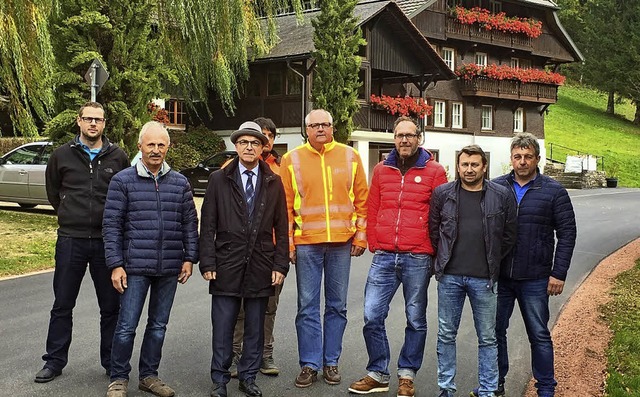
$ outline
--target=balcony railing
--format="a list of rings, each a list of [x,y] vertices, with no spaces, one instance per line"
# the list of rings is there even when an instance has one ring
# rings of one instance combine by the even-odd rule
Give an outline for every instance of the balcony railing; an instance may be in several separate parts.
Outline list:
[[[353,119],[356,127],[362,129],[368,129],[372,131],[385,132],[393,132],[393,125],[397,117],[389,114],[385,110],[375,109],[371,107],[368,103],[361,103],[360,110],[355,114]]]
[[[446,31],[448,37],[469,40],[471,41],[498,45],[506,47],[529,50],[533,49],[531,38],[523,34],[515,33],[507,33],[499,31],[482,29],[474,25],[464,24],[458,21],[455,17],[447,16]]]
[[[550,84],[536,83],[524,83],[514,80],[500,80],[492,79],[482,76],[476,76],[471,79],[463,79],[459,80],[461,85],[461,92],[463,96],[477,96],[526,101],[531,102],[552,104],[557,102],[557,92],[558,86]]]

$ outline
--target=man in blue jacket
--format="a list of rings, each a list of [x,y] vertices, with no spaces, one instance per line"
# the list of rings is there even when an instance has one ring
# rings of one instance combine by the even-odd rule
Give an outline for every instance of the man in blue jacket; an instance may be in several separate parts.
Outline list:
[[[509,188],[517,202],[518,222],[518,234],[515,248],[502,262],[498,287],[498,300],[496,334],[498,345],[499,386],[495,395],[504,396],[504,381],[509,368],[506,333],[516,300],[525,323],[531,350],[532,373],[536,381],[538,397],[554,397],[556,382],[554,375],[554,357],[552,340],[548,326],[549,316],[549,296],[561,295],[574,250],[577,231],[573,207],[567,192],[559,183],[539,172],[540,149],[536,137],[529,133],[517,133],[511,143],[511,160],[513,171],[494,180],[498,183]]]
[[[126,169],[115,176],[110,183],[106,201],[103,225],[106,263],[108,268],[112,269],[111,278],[113,286],[120,294],[121,308],[114,336],[111,359],[111,382],[108,388],[107,397],[126,397],[135,333],[148,291],[151,290],[148,312],[148,319],[140,353],[139,370],[139,389],[163,397],[174,397],[175,391],[158,378],[158,370],[166,329],[178,282],[184,284],[191,276],[193,263],[198,261],[198,246],[197,215],[190,187],[186,177],[171,169],[164,160],[170,143],[168,132],[160,122],[149,122],[143,126],[139,136],[138,147],[142,154],[141,160],[134,166]]]

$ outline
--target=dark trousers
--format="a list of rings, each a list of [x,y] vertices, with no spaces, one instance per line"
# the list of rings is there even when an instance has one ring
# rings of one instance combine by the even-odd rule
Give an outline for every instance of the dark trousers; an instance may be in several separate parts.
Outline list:
[[[229,368],[232,362],[233,354],[233,338],[235,325],[241,305],[243,306],[245,315],[244,324],[244,334],[242,354],[237,366],[239,379],[244,381],[255,378],[260,367],[263,353],[264,331],[264,319],[268,301],[268,297],[256,298],[246,298],[212,295],[212,308],[211,312],[213,331],[212,341],[213,351],[211,366],[211,378],[214,383],[228,383],[230,379]]]
[[[100,356],[101,364],[105,369],[110,369],[110,361],[112,341],[119,311],[119,295],[112,285],[111,280],[111,271],[105,266],[104,245],[102,238],[90,239],[63,237],[58,237],[55,252],[55,259],[56,263],[53,282],[54,302],[51,312],[46,347],[46,353],[42,358],[46,362],[44,366],[55,371],[60,371],[66,366],[72,337],[72,313],[76,303],[82,281],[88,264],[96,293],[100,312]]]

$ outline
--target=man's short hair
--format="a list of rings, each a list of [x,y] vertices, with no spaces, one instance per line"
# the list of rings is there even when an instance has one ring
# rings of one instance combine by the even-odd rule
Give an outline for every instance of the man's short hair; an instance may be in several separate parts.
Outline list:
[[[315,112],[324,112],[328,117],[330,123],[333,124],[333,118],[331,114],[327,110],[323,109],[315,109],[311,111],[305,116],[305,125],[308,125],[309,123],[309,119],[311,114]]]
[[[103,107],[100,103],[96,102],[89,101],[89,102],[84,103],[80,108],[78,112],[78,117],[82,117],[84,109],[88,107],[97,108],[102,109],[104,113],[104,109]]]
[[[253,120],[253,121],[260,126],[261,129],[264,130],[266,129],[272,133],[275,138],[277,134],[277,129],[275,123],[271,120],[273,119],[263,117],[259,117]]]
[[[483,150],[479,145],[473,144],[474,145],[469,145],[462,148],[458,154],[457,157],[456,161],[457,165],[459,165],[460,157],[463,153],[468,155],[469,156],[476,155],[480,155],[481,156],[483,165],[487,165],[487,159],[486,154]]]
[[[537,138],[533,134],[524,132],[522,133],[517,133],[513,138],[511,142],[510,151],[516,148],[522,148],[524,149],[529,148],[533,148],[535,153],[536,157],[540,157],[540,147]]]
[[[420,136],[422,135],[422,132],[420,131],[417,123],[416,120],[408,116],[401,116],[395,120],[393,127],[393,128],[394,135],[397,127],[401,122],[406,122],[404,121],[410,122],[415,125],[417,135]]]
[[[154,128],[160,128],[166,136],[168,141],[168,145],[170,145],[170,136],[164,124],[156,121],[150,121],[146,123],[145,123],[141,129],[139,135],[138,143],[141,144],[142,142],[143,137],[147,132],[149,129]]]

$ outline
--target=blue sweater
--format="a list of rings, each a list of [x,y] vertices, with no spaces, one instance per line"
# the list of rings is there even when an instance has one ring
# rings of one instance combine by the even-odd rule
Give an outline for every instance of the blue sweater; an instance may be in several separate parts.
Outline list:
[[[155,276],[163,276],[178,275],[185,261],[196,263],[198,259],[198,244],[197,215],[191,191],[186,177],[170,169],[165,163],[162,168],[163,173],[155,181],[139,161],[136,166],[129,167],[115,175],[110,183],[105,206],[103,225],[106,265],[111,269],[124,265],[127,274]]]

